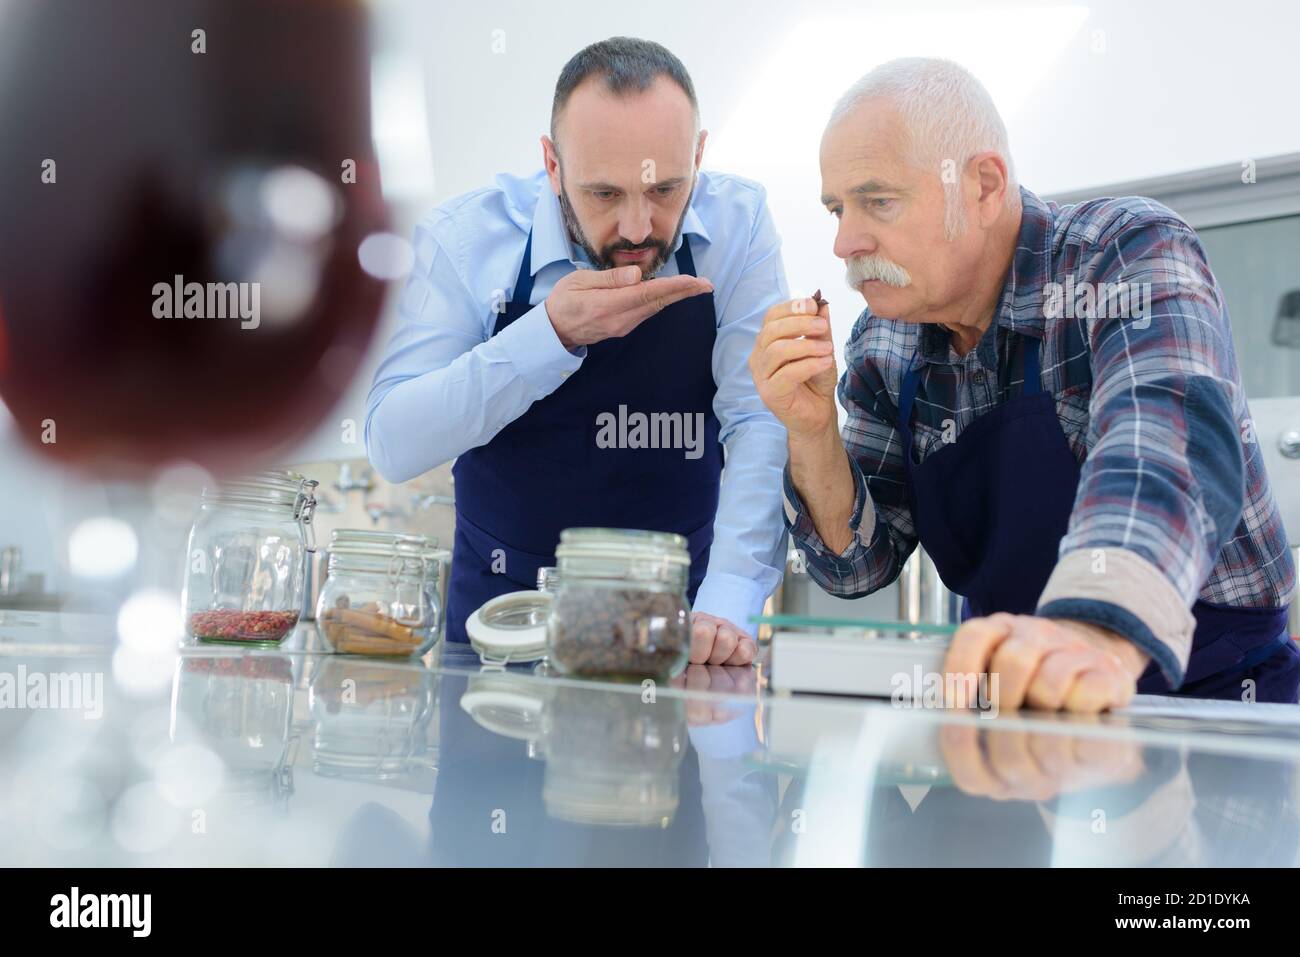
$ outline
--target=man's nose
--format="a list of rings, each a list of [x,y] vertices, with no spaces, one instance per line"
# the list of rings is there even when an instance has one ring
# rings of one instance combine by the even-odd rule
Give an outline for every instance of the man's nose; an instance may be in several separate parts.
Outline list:
[[[860,224],[846,216],[842,216],[838,224],[834,245],[834,252],[837,257],[846,261],[865,255],[874,254],[878,246],[876,238]]]
[[[652,229],[652,220],[650,208],[643,198],[632,199],[625,204],[620,216],[619,227],[619,233],[621,238],[635,245],[639,245],[651,235]]]

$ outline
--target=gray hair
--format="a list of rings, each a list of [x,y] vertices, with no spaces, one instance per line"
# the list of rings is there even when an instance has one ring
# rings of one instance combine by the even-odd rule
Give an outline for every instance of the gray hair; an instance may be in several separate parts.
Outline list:
[[[1020,199],[1005,126],[987,90],[969,71],[953,61],[935,58],[901,58],[884,63],[864,75],[837,101],[826,127],[834,126],[866,100],[883,97],[898,109],[908,141],[906,162],[917,168],[937,173],[943,181],[945,192],[945,228],[950,240],[964,229],[964,210],[960,201],[960,172],[968,160],[979,152],[994,151],[1006,162],[1008,176],[1007,207],[1017,209]]]

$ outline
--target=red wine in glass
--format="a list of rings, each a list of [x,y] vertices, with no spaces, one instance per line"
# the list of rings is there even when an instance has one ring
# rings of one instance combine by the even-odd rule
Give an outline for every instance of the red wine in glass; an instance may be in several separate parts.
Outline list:
[[[144,473],[167,461],[189,460],[221,474],[250,466],[303,437],[339,399],[358,369],[378,319],[384,284],[361,269],[357,247],[386,223],[370,130],[369,43],[366,3],[351,0],[13,0],[0,10],[0,394],[25,442],[48,456],[100,472]]]

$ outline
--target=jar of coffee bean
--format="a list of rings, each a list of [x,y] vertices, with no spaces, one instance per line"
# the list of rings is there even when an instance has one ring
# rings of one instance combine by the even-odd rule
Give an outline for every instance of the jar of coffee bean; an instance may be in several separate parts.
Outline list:
[[[677,534],[623,529],[577,528],[563,530],[557,552],[558,582],[547,623],[547,642],[549,663],[561,674],[635,679],[669,677],[682,669],[688,659],[690,644],[689,607],[686,596],[690,559],[685,539]]]

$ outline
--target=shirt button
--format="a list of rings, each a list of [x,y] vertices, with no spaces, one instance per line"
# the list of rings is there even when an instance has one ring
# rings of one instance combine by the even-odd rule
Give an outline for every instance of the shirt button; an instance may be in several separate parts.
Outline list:
[[[982,370],[976,370],[971,377],[977,383],[984,383],[987,374]]]

